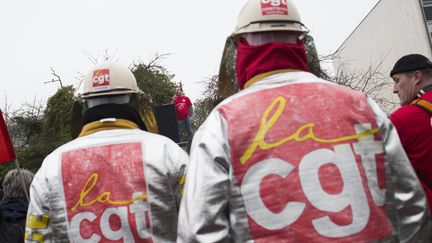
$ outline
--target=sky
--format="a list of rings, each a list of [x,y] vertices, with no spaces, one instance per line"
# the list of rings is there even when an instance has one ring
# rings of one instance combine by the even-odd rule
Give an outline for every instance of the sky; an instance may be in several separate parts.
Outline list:
[[[175,74],[174,82],[182,82],[186,94],[194,101],[201,98],[204,87],[203,80],[217,73],[226,37],[231,34],[235,26],[238,15],[246,0],[125,0],[0,0],[0,108],[4,110],[6,105],[15,110],[24,104],[43,103],[59,88],[59,82],[45,83],[53,79],[51,68],[60,76],[64,85],[77,85],[80,74],[85,74],[94,66],[91,59],[96,58],[102,60],[106,53],[113,59],[128,67],[132,62],[148,61],[157,54],[170,54],[161,63],[170,73]],[[337,49],[375,5],[380,0],[293,0],[301,16],[303,22],[309,29],[320,55],[330,54]],[[79,87],[78,94],[82,91]]]

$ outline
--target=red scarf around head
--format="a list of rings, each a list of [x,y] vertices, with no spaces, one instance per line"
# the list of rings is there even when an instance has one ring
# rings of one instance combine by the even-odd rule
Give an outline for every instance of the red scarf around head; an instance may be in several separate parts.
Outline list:
[[[240,40],[237,45],[237,53],[236,72],[238,85],[240,89],[244,88],[245,83],[255,76],[259,74],[271,71],[285,69],[291,69],[296,70],[309,71],[307,63],[306,51],[304,43],[291,44],[284,42],[274,42],[257,46],[249,46],[246,41]]]

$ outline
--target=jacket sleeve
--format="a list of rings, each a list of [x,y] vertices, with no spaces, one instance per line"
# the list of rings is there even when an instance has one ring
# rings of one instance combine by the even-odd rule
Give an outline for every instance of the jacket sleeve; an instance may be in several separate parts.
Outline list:
[[[27,215],[25,238],[26,242],[52,242],[52,232],[50,214],[48,194],[49,190],[45,174],[45,170],[43,165],[35,175],[33,179],[32,183],[30,187],[30,200]]]
[[[173,189],[176,199],[177,210],[179,210],[179,208],[181,200],[183,193],[186,176],[186,171],[189,160],[189,157],[185,151],[176,145],[175,146],[176,152],[172,154],[174,154],[175,155],[173,159],[175,163],[173,174],[174,175],[173,182],[174,182]]]
[[[377,120],[378,126],[383,140],[385,152],[385,159],[387,174],[388,193],[386,195],[386,201],[388,206],[393,200],[396,213],[392,218],[394,227],[400,237],[400,242],[428,242],[431,238],[432,227],[430,214],[426,197],[419,181],[412,166],[402,146],[396,130],[386,115],[370,97],[368,101],[371,106]]]
[[[229,192],[229,175],[230,167],[229,152],[226,135],[226,123],[220,115],[215,111],[213,111],[195,135],[192,146],[191,155],[191,161],[188,167],[185,187],[179,214],[178,235],[177,242],[229,242],[228,196]]]

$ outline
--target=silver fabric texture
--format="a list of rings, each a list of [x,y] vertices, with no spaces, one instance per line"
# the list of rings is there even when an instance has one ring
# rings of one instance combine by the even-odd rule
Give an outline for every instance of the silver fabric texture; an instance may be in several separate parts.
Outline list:
[[[191,150],[191,161],[188,167],[186,182],[179,215],[178,242],[388,242],[431,242],[431,219],[424,193],[408,159],[400,143],[398,135],[386,115],[373,100],[363,94],[346,89],[318,78],[307,72],[286,72],[266,77],[225,100],[214,109],[195,135]],[[271,121],[283,100],[295,107],[285,106],[279,119],[287,123],[293,121],[304,124],[304,117],[314,117],[314,113],[325,112],[330,105],[336,112],[333,117],[322,116],[322,126],[341,116],[347,124],[351,122],[358,134],[371,129],[371,124],[361,124],[365,119],[362,112],[354,112],[342,108],[356,106],[353,111],[367,111],[374,123],[374,136],[358,136],[349,143],[332,143],[333,147],[321,147],[307,141],[298,148],[313,146],[298,167],[289,167],[285,161],[296,161],[286,144],[287,151],[275,152],[260,145],[252,148],[254,153],[240,163],[257,163],[243,172],[236,154],[239,147],[249,146],[248,133],[257,133],[258,127],[284,126]],[[322,182],[307,168],[321,159],[316,154],[325,156],[336,155],[331,162],[323,160],[323,164],[332,162],[340,169],[334,180],[343,179],[343,185],[331,195],[318,185]],[[284,202],[283,207],[268,209],[273,204],[277,206],[290,191],[278,186],[281,178],[293,178],[294,171],[300,178],[300,182],[291,181],[285,186],[298,185],[303,189],[295,191],[306,194],[295,204],[292,199]],[[264,114],[260,126],[250,125],[260,122],[255,115],[260,109],[256,104],[277,99],[279,90],[286,90],[279,102]],[[303,129],[290,140],[305,138],[320,140],[318,128],[310,125],[309,130]],[[285,129],[266,134],[265,140],[270,148],[270,141],[277,141]],[[333,222],[332,217],[340,212],[344,215],[352,215],[352,222],[348,220],[343,223]],[[385,177],[385,187],[377,177],[377,160],[383,161],[381,177]],[[314,103],[317,97],[324,95],[331,97],[331,101],[318,104]],[[350,185],[355,183],[364,190],[349,192]],[[359,168],[354,170],[347,165],[354,160]],[[291,87],[299,87],[302,93],[291,92]],[[347,204],[351,206],[351,213],[345,211]],[[294,110],[293,114],[285,115],[289,109]],[[349,159],[338,160],[340,154]],[[301,97],[312,103],[298,101]],[[330,182],[326,185],[334,186],[337,182]],[[330,200],[323,199],[316,195],[322,195]],[[296,214],[307,211],[311,214]],[[266,185],[265,180],[274,182]],[[333,129],[338,132],[339,126]],[[272,202],[272,194],[276,194]],[[299,195],[289,195],[295,198]]]
[[[96,132],[76,139],[62,146],[50,154],[43,162],[33,181],[30,191],[30,202],[26,230],[27,237],[26,242],[105,242],[115,240],[126,242],[148,242],[151,238],[152,242],[176,242],[177,219],[185,168],[189,160],[188,156],[177,144],[165,137],[135,129],[115,129]],[[84,179],[88,177],[87,181],[73,179],[80,176]],[[73,203],[68,205],[67,200]],[[89,159],[88,155],[94,156]],[[113,221],[115,226],[111,225]]]

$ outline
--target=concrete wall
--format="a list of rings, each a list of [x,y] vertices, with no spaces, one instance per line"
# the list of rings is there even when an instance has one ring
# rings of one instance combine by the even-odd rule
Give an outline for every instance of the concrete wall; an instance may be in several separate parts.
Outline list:
[[[375,67],[382,62],[380,71],[389,82],[392,81],[389,74],[396,61],[404,55],[414,53],[419,53],[431,58],[432,54],[428,31],[423,16],[422,7],[419,0],[381,0],[377,4],[341,46],[338,50],[334,62],[335,71],[342,67],[349,72],[365,72],[371,67]],[[398,103],[398,97],[392,93],[392,84],[379,91],[379,96],[392,101]],[[382,108],[388,112],[390,112],[397,107],[387,106]]]

